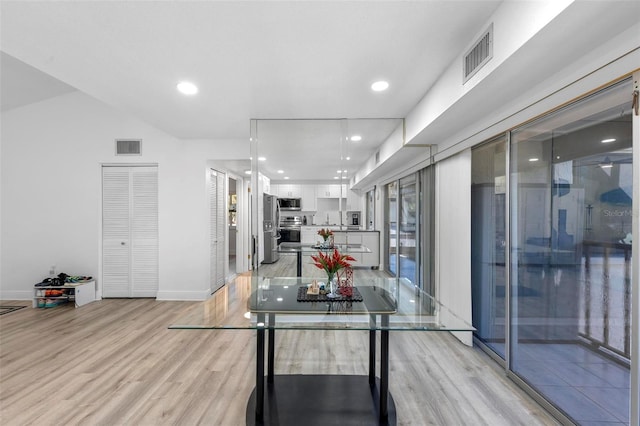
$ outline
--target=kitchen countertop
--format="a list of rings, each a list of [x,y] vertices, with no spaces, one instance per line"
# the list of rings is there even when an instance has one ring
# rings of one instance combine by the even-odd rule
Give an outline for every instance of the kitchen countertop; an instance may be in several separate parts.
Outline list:
[[[317,228],[336,227],[343,228],[338,230],[334,229],[333,231],[338,232],[381,232],[378,230],[368,230],[360,228],[361,229],[348,229],[348,226],[344,225],[341,227],[340,225],[334,224],[326,224],[322,225],[302,225],[303,229],[305,227]]]

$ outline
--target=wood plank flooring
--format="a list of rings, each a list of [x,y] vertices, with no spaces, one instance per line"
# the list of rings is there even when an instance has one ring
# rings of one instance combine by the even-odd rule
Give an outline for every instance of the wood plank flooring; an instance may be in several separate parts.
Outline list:
[[[170,330],[166,327],[184,312],[197,306],[199,302],[162,302],[149,299],[107,299],[76,309],[69,305],[46,309],[26,308],[0,317],[0,424],[7,426],[18,425],[244,425],[246,403],[255,383],[255,333],[248,330]],[[395,332],[391,336],[390,389],[396,402],[399,425],[557,425],[547,413],[506,378],[503,371],[480,350],[464,346],[448,333]],[[359,331],[279,331],[277,335],[276,373],[322,373],[367,374],[368,333]],[[25,301],[7,301],[6,304],[30,304]]]

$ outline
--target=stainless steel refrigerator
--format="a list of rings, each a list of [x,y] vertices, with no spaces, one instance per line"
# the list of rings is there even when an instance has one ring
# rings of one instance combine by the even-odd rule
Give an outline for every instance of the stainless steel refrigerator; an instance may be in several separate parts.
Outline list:
[[[278,245],[278,240],[280,237],[278,229],[279,223],[279,209],[277,196],[264,194],[263,199],[263,206],[264,210],[263,215],[263,230],[264,252],[264,259],[262,263],[273,263],[279,260]]]

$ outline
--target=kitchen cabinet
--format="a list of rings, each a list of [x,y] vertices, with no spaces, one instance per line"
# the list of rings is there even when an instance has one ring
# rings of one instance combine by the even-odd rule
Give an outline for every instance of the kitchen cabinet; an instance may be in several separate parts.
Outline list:
[[[316,194],[317,198],[342,198],[342,185],[336,184],[329,184],[327,185],[316,185]]]
[[[353,265],[355,267],[378,268],[380,263],[379,250],[379,241],[380,235],[378,231],[334,231],[334,240],[336,244],[355,244],[362,245],[368,248],[371,252],[367,253],[350,253],[350,255],[356,259]]]
[[[309,211],[313,212],[317,210],[316,187],[315,185],[301,185],[301,199],[302,197],[301,203],[303,211]]]
[[[321,238],[317,233],[320,227],[314,226],[301,226],[301,244],[309,244],[313,245]]]
[[[292,184],[275,184],[271,186],[272,193],[280,198],[302,198],[302,185]]]
[[[343,206],[343,210],[348,211],[362,211],[361,203],[361,199],[360,195],[356,192],[351,190],[345,190],[346,196],[346,206]]]

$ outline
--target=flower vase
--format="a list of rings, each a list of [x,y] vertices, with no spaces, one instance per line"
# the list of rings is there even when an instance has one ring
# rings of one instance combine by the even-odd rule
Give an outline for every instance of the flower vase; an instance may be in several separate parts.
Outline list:
[[[325,248],[329,248],[329,245],[328,236],[326,237],[324,237],[324,242],[323,240],[322,247]]]
[[[335,298],[337,295],[337,283],[334,277],[334,273],[330,274],[328,274],[327,283],[327,291],[328,289],[327,297],[330,298]]]

